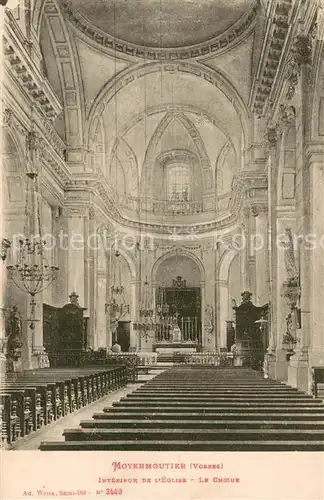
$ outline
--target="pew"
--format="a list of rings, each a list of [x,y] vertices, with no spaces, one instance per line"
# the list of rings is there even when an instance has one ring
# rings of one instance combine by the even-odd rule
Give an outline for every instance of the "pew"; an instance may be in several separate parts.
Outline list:
[[[74,369],[64,368],[46,368],[34,370],[29,370],[6,375],[0,382],[0,397],[2,428],[2,441],[10,444],[20,439],[60,418],[91,403],[120,388],[127,384],[127,370],[124,365],[117,366],[83,367]]]
[[[140,387],[93,415],[91,419],[81,421],[78,427],[64,429],[64,441],[55,442],[43,441],[38,449],[45,451],[100,450],[121,451],[289,451],[324,451],[324,406],[323,401],[277,381],[263,378],[260,373],[244,368],[234,368],[205,365],[201,367],[181,365],[166,370]]]

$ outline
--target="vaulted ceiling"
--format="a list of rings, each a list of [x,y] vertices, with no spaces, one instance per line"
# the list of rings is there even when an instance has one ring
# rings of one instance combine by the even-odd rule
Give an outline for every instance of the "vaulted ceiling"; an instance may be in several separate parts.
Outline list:
[[[207,41],[222,33],[237,21],[256,4],[256,0],[142,0],[96,0],[95,2],[87,0],[72,0],[72,7],[78,9],[92,24],[106,33],[127,42],[143,46],[158,48],[171,48],[189,46]]]

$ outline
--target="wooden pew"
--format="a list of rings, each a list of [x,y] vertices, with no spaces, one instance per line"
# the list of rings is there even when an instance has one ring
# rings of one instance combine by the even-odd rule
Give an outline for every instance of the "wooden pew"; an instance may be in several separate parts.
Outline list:
[[[3,427],[6,431],[1,434],[9,444],[50,423],[94,401],[127,384],[127,378],[126,367],[122,366],[96,367],[83,367],[75,369],[63,368],[47,368],[35,370],[30,370],[7,375],[5,379],[0,382],[0,394],[3,407]]]

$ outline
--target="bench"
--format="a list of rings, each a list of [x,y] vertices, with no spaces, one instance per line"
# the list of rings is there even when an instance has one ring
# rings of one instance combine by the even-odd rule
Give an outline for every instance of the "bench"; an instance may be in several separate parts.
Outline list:
[[[125,366],[117,366],[99,367],[83,367],[72,370],[68,368],[46,368],[7,374],[6,378],[0,381],[0,403],[2,406],[1,421],[2,429],[2,441],[10,444],[50,423],[84,406],[97,400],[127,384],[127,372]]]

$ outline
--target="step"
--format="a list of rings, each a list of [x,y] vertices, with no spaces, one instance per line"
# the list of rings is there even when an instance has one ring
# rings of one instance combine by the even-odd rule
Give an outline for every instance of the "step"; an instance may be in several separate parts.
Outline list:
[[[244,402],[234,401],[226,401],[225,399],[220,401],[204,402],[204,407],[210,407],[219,408],[226,405],[233,408],[250,407],[274,408],[289,407],[296,409],[299,408],[324,408],[323,404],[310,400],[307,402],[288,402],[285,400],[284,402],[272,401],[262,402],[260,400],[252,403],[248,401]],[[164,407],[170,407],[171,403],[173,408],[178,407],[190,407],[193,409],[198,407],[201,408],[201,402],[193,401],[171,401],[168,400],[156,402],[158,401],[140,401],[135,402],[137,407],[159,408]],[[113,406],[121,406],[125,407],[134,406],[135,404],[133,400],[123,400],[113,403]]]
[[[104,412],[116,411],[114,412],[135,412],[139,413],[144,412],[152,413],[153,411],[174,412],[188,412],[190,413],[199,411],[202,413],[228,412],[232,413],[245,412],[254,412],[258,413],[263,412],[268,412],[272,413],[276,412],[285,413],[308,412],[316,412],[324,415],[324,405],[310,407],[306,405],[296,405],[288,407],[287,405],[267,405],[261,404],[252,406],[248,404],[242,405],[242,404],[234,406],[234,405],[229,406],[223,405],[212,406],[201,408],[201,405],[191,406],[180,406],[176,409],[174,404],[173,406],[166,405],[162,407],[161,405],[155,405],[151,406],[145,405],[135,407],[132,405],[126,405],[117,401],[110,407],[103,407]]]
[[[200,392],[190,392],[182,391],[181,393],[165,392],[158,393],[141,391],[135,391],[127,394],[127,397],[148,399],[146,398],[155,399],[180,399],[189,398],[206,399],[223,397],[226,398],[248,398],[252,399],[261,398],[274,398],[305,399],[314,399],[313,396],[309,396],[304,394],[297,394],[294,392],[268,392],[264,391],[262,392],[254,391],[253,393],[243,392],[228,392],[220,391],[207,393],[204,391]]]
[[[202,419],[207,420],[236,420],[238,417],[237,412],[229,413],[230,412],[216,413],[200,412],[194,413],[176,412],[172,411],[168,412],[159,412],[153,413],[150,411],[143,410],[139,412],[130,410],[124,411],[109,410],[109,412],[96,413],[91,417],[94,419],[118,419],[116,420],[125,419],[140,419],[144,418],[148,420],[152,418],[171,420],[198,420]],[[315,413],[311,412],[307,413],[293,413],[289,414],[285,413],[271,413],[261,412],[261,410],[253,412],[248,409],[242,409],[240,412],[239,417],[251,420],[269,420],[300,421],[318,421],[323,422],[324,413]]]
[[[322,441],[324,446],[324,430],[308,429],[299,430],[289,429],[203,429],[199,430],[193,429],[183,429],[179,428],[167,429],[99,429],[95,428],[91,429],[76,428],[74,429],[65,429],[63,435],[66,441],[83,440],[121,440],[125,439],[142,440],[180,440],[189,437],[191,441],[198,440],[211,440],[215,439],[219,441],[224,440],[261,440],[309,440]]]
[[[229,441],[225,442],[216,440],[212,441],[195,441],[171,440],[167,442],[158,440],[154,441],[140,440],[135,442],[131,440],[101,441],[93,441],[58,442],[52,442],[46,441],[42,442],[39,448],[42,451],[141,451],[235,451],[250,452],[254,451],[258,452],[305,451],[324,451],[324,443],[321,441],[313,441],[311,442],[299,440],[283,441],[271,441],[265,442],[260,440],[252,441],[245,440]]]
[[[176,388],[158,389],[153,389],[144,386],[136,390],[136,394],[165,394],[170,395],[174,394],[176,396],[183,393],[190,394],[232,394],[242,393],[247,394],[252,394],[252,395],[256,393],[261,394],[296,394],[305,395],[305,392],[297,391],[292,389],[284,388],[278,387],[280,388],[256,388],[252,389],[236,387],[232,389],[227,388],[203,389],[192,389],[188,388],[180,389]]]
[[[269,402],[274,403],[288,403],[286,404],[305,403],[312,405],[321,404],[320,402],[316,402],[312,397],[306,398],[308,397],[272,397],[244,396],[244,395],[233,397],[229,395],[228,396],[224,395],[221,397],[212,397],[199,396],[189,397],[185,396],[173,397],[164,396],[148,397],[138,397],[131,394],[120,399],[120,402],[132,402],[135,404],[145,404],[146,402],[153,403],[164,403],[168,402],[171,404],[179,404],[187,402],[191,404],[193,403],[198,404],[204,404],[230,402],[232,403],[248,402],[252,404],[257,403],[265,403]]]
[[[242,392],[252,394],[256,392],[261,393],[282,393],[297,394],[306,395],[303,392],[292,389],[285,387],[279,387],[275,388],[271,387],[249,388],[245,387],[236,387],[230,388],[226,387],[222,388],[218,387],[212,388],[180,388],[176,387],[164,388],[154,388],[148,387],[147,384],[136,391],[137,393],[154,394],[174,394],[176,395],[181,394],[185,391],[187,393],[198,394],[205,393],[203,394],[226,393],[235,393]]]
[[[162,429],[172,429],[175,427],[178,429],[238,429],[313,429],[324,430],[324,420],[319,420],[310,422],[306,420],[302,422],[293,420],[289,421],[265,420],[256,420],[252,421],[236,419],[237,420],[194,420],[182,420],[181,422],[174,419],[168,420],[162,420],[157,417],[156,419],[151,418],[149,419],[113,419],[109,420],[105,419],[85,420],[80,422],[81,428],[113,428],[117,429],[126,428],[132,429],[136,428],[145,429],[151,428]]]
[[[265,389],[266,390],[292,390],[297,392],[297,389],[292,388],[288,386],[279,384],[278,385],[258,384],[206,384],[202,383],[188,384],[184,385],[173,382],[174,383],[166,385],[164,384],[159,384],[153,385],[150,380],[146,384],[147,389],[152,390],[167,390],[174,389],[178,391],[185,390],[245,390]]]

